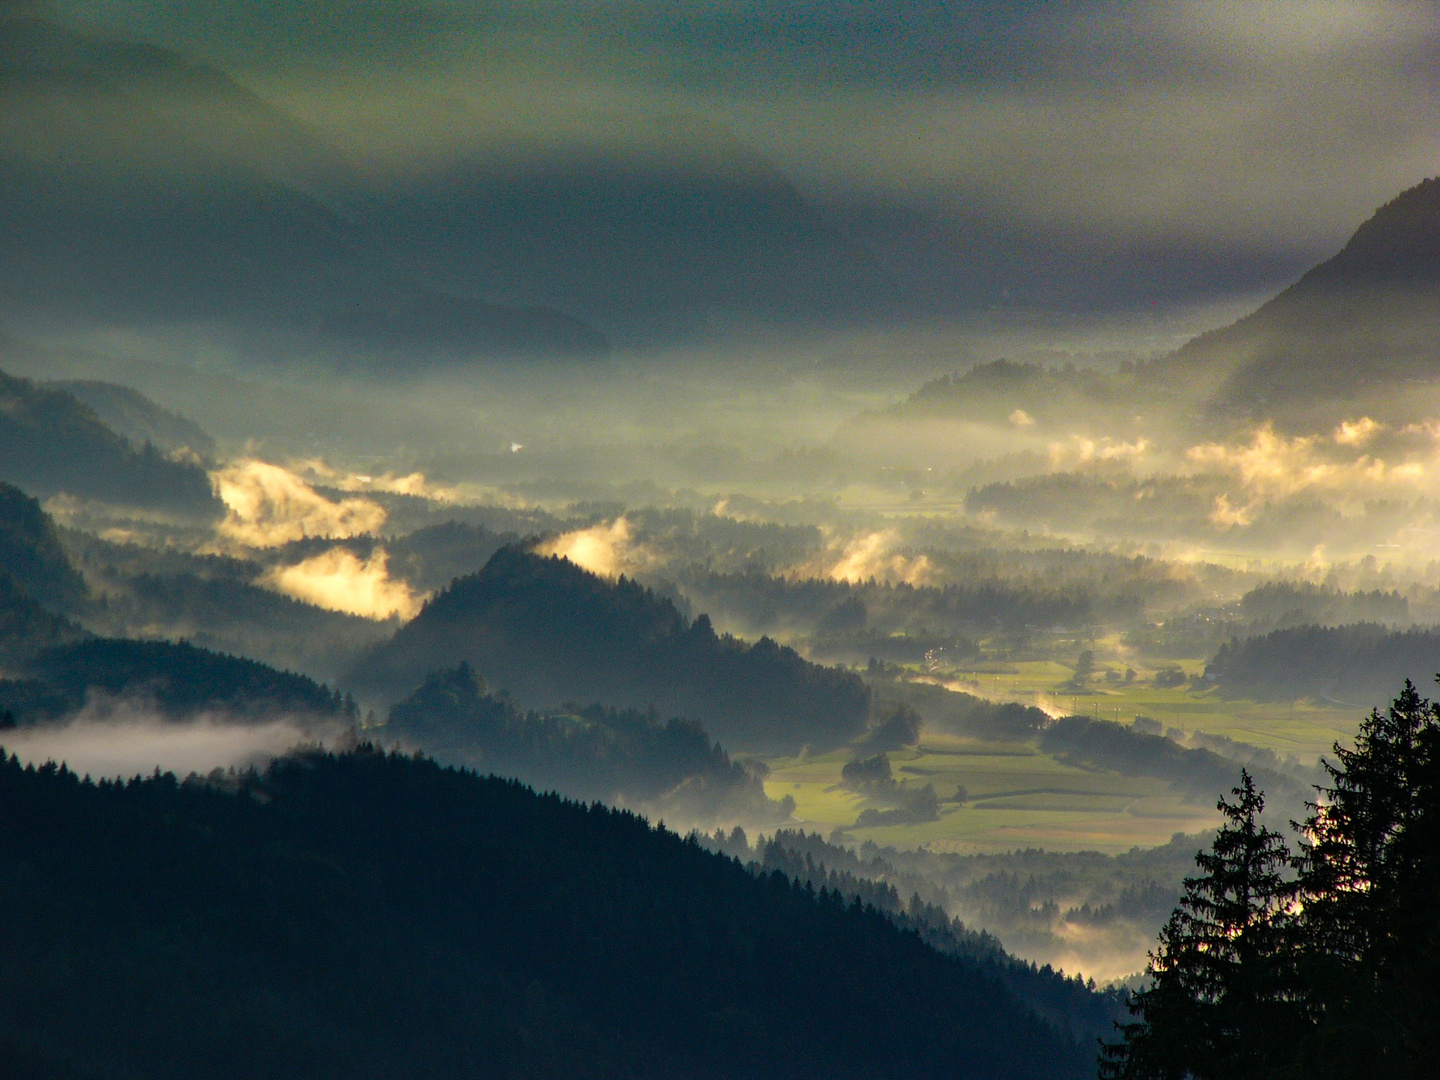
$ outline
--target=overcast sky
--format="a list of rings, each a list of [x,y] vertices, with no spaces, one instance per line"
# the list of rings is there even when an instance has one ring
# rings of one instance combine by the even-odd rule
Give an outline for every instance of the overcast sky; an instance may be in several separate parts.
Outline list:
[[[776,2],[772,0],[518,0],[382,3],[271,0],[267,2],[58,0],[51,9],[212,59],[306,118],[351,141],[380,168],[418,168],[483,151],[486,115],[556,149],[570,140],[646,139],[644,118],[683,111],[716,121],[759,149],[811,195],[844,201],[919,203],[1049,232],[1106,230],[1119,238],[1293,256],[1299,266],[1334,249],[1378,204],[1440,168],[1440,7],[1436,3],[1222,0],[1115,3]],[[402,104],[434,96],[464,104],[463,124]]]

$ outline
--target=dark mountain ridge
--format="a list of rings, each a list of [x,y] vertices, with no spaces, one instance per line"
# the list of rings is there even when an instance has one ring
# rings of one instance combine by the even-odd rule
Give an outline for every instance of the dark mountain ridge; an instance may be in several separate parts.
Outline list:
[[[1077,1080],[1090,1074],[1090,1053],[1042,1023],[978,965],[939,953],[876,911],[772,874],[762,877],[630,814],[536,795],[518,785],[364,748],[342,756],[314,753],[212,784],[161,777],[95,785],[57,768],[0,763],[0,892],[10,916],[0,971],[0,1071],[58,1078],[340,1078],[479,1077],[536,1078],[787,1077]]]
[[[94,411],[68,392],[0,372],[0,479],[42,497],[63,493],[103,502],[169,512],[203,519],[219,517],[224,511],[205,470],[194,462],[173,460],[149,443],[136,447],[104,425]],[[5,356],[6,342],[0,338],[0,357]]]
[[[1223,409],[1260,414],[1289,406],[1337,404],[1341,409],[1356,409],[1356,390],[1440,380],[1440,178],[1431,178],[1401,193],[1360,226],[1338,254],[1313,268],[1261,308],[1228,327],[1202,335],[1181,348],[1170,363],[1191,368],[1212,368],[1227,375],[1217,399]]]

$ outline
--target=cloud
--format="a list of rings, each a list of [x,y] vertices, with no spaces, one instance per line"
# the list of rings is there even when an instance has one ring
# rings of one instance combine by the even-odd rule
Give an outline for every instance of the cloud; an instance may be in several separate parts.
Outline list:
[[[1392,429],[1365,416],[1358,420],[1341,422],[1329,435],[1284,436],[1268,422],[1254,430],[1247,442],[1207,443],[1191,447],[1184,455],[1190,467],[1230,479],[1234,490],[1217,495],[1208,519],[1221,528],[1250,526],[1266,503],[1296,496],[1314,497],[1349,513],[1367,513],[1374,500],[1404,500],[1428,496],[1440,480],[1440,425],[1424,424]]]
[[[350,549],[337,547],[293,565],[272,567],[259,579],[258,584],[285,595],[326,609],[345,612],[373,619],[386,619],[396,615],[408,620],[419,612],[422,601],[403,580],[392,580],[388,573],[388,553],[382,548],[376,547],[364,562]]]
[[[540,554],[561,556],[589,571],[609,578],[642,571],[655,563],[657,557],[644,545],[634,543],[632,528],[627,518],[622,516],[609,523],[600,523],[585,529],[571,531],[537,545],[535,551]]]
[[[252,458],[228,464],[211,475],[229,512],[218,528],[222,538],[251,547],[271,547],[309,537],[341,538],[379,531],[387,519],[384,509],[373,501],[359,497],[332,500],[319,493],[292,470]]]
[[[333,467],[320,458],[310,458],[292,463],[291,467],[297,475],[306,481],[354,493],[377,492],[407,495],[450,504],[477,500],[486,494],[485,490],[471,485],[447,485],[434,482],[419,470],[401,474],[390,471],[377,475],[350,472]]]
[[[873,530],[840,538],[836,537],[818,557],[797,568],[796,573],[802,576],[819,577],[834,581],[859,582],[874,578],[881,581],[919,585],[932,584],[937,576],[935,567],[926,555],[908,556],[895,550],[899,539],[895,530]]]
[[[1145,438],[1139,438],[1133,442],[1120,442],[1107,437],[1096,438],[1080,435],[1071,435],[1069,443],[1055,442],[1048,446],[1051,466],[1057,469],[1091,464],[1116,463],[1134,466],[1141,462],[1151,449],[1151,444]]]
[[[1365,446],[1383,429],[1383,426],[1367,416],[1355,421],[1342,421],[1335,430],[1333,437],[1337,443],[1349,446]]]
[[[19,728],[0,733],[3,749],[28,763],[63,762],[76,773],[97,778],[124,778],[151,773],[157,768],[182,776],[219,769],[257,767],[317,737],[317,730],[296,720],[280,720],[259,724],[231,723],[216,717],[203,717],[185,722],[166,722],[135,707],[109,711],[110,720],[100,720],[85,714],[66,724]],[[338,737],[339,728],[328,733]]]

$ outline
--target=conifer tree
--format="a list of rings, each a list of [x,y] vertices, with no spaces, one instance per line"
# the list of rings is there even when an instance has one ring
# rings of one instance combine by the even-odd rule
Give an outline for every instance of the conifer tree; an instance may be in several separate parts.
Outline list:
[[[1303,1022],[1302,1005],[1287,943],[1293,887],[1286,872],[1293,860],[1283,837],[1259,823],[1265,800],[1245,770],[1233,804],[1222,798],[1217,805],[1227,819],[1210,850],[1196,854],[1200,875],[1186,879],[1184,897],[1163,930],[1148,969],[1151,985],[1133,997],[1130,1008],[1137,1020],[1120,1026],[1121,1041],[1101,1045],[1100,1076],[1108,1080],[1250,1080],[1279,1074]]]
[[[1307,1075],[1328,1077],[1421,1075],[1419,1045],[1433,1040],[1434,1014],[1417,1015],[1417,996],[1434,1000],[1436,895],[1437,771],[1440,767],[1440,706],[1422,698],[1409,680],[1387,711],[1374,710],[1363,723],[1353,750],[1335,744],[1336,763],[1323,763],[1332,781],[1303,827],[1310,838],[1304,850],[1300,891],[1304,972],[1314,1000],[1318,1026],[1302,1057]]]

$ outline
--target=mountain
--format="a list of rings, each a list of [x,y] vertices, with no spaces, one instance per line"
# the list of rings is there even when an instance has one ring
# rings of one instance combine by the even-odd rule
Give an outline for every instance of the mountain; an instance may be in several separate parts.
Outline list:
[[[1172,361],[1183,368],[1211,368],[1227,375],[1217,400],[1226,409],[1260,414],[1294,405],[1329,405],[1350,412],[1363,405],[1371,391],[1440,378],[1440,180],[1428,179],[1394,198],[1360,226],[1339,254],[1315,267],[1257,311],[1226,328],[1202,335],[1181,348]]]
[[[530,353],[593,355],[606,350],[604,337],[577,319],[533,305],[502,306],[428,288],[367,243],[322,194],[343,182],[344,161],[313,134],[220,72],[169,51],[25,17],[0,20],[0,308],[32,320],[110,324],[220,324],[259,340],[316,346],[350,343],[391,350],[398,345],[460,355]]]
[[[0,479],[42,496],[68,494],[104,502],[204,517],[216,517],[224,512],[205,470],[195,463],[171,460],[153,446],[135,447],[102,423],[93,411],[68,392],[0,372]],[[0,358],[4,355],[5,343],[0,340]]]
[[[354,714],[354,708],[323,686],[304,676],[278,670],[258,662],[201,649],[184,642],[93,638],[44,650],[23,666],[23,675],[50,688],[67,701],[69,711],[78,710],[91,694],[141,699],[148,708],[169,719],[182,720],[200,713],[219,713],[229,717],[249,719],[301,715],[328,717]]]
[[[27,593],[8,573],[0,572],[0,662],[12,671],[43,651],[85,639],[89,635],[69,620],[46,609]],[[4,689],[0,689],[0,713],[24,711],[14,709],[14,702]],[[11,680],[0,679],[0,688],[8,686]]]
[[[842,221],[804,198],[776,166],[717,123],[680,113],[644,117],[583,113],[567,119],[578,144],[559,152],[535,145],[524,129],[491,134],[485,155],[430,170],[407,170],[362,192],[357,216],[374,244],[404,250],[414,271],[441,286],[554,305],[578,313],[619,339],[656,339],[738,323],[796,322],[821,316],[862,319],[906,305],[913,286],[891,274]],[[407,121],[423,126],[493,126],[493,118],[469,114],[462,102],[416,101]]]
[[[690,623],[671,602],[630,580],[607,581],[559,557],[544,557],[510,546],[493,555],[480,573],[461,578],[429,601],[422,612],[361,661],[351,679],[359,690],[403,695],[419,684],[428,672],[466,662],[488,681],[525,705],[544,706],[572,700],[642,708],[653,706],[665,714],[695,719],[731,749],[841,744],[863,730],[871,698],[862,680],[851,672],[812,664],[766,637],[753,645],[715,634],[705,615]]]
[[[0,481],[0,570],[37,601],[54,606],[64,607],[74,604],[85,596],[87,591],[84,580],[72,565],[62,546],[53,521],[42,509],[39,502],[12,485]]]
[[[56,381],[49,385],[70,394],[93,411],[104,424],[137,447],[148,443],[168,455],[186,451],[205,459],[214,459],[215,441],[193,421],[165,409],[138,391],[123,385],[95,380]]]
[[[7,946],[0,959],[0,1074],[95,1080],[117,1078],[522,1078],[797,1077],[1075,1080],[1093,1074],[1093,1053],[1042,1022],[980,964],[938,952],[879,912],[774,873],[762,876],[628,813],[540,796],[521,786],[363,747],[353,753],[280,759],[263,773],[178,783],[173,775],[94,785],[65,770],[0,761],[0,870],[7,910]]]

